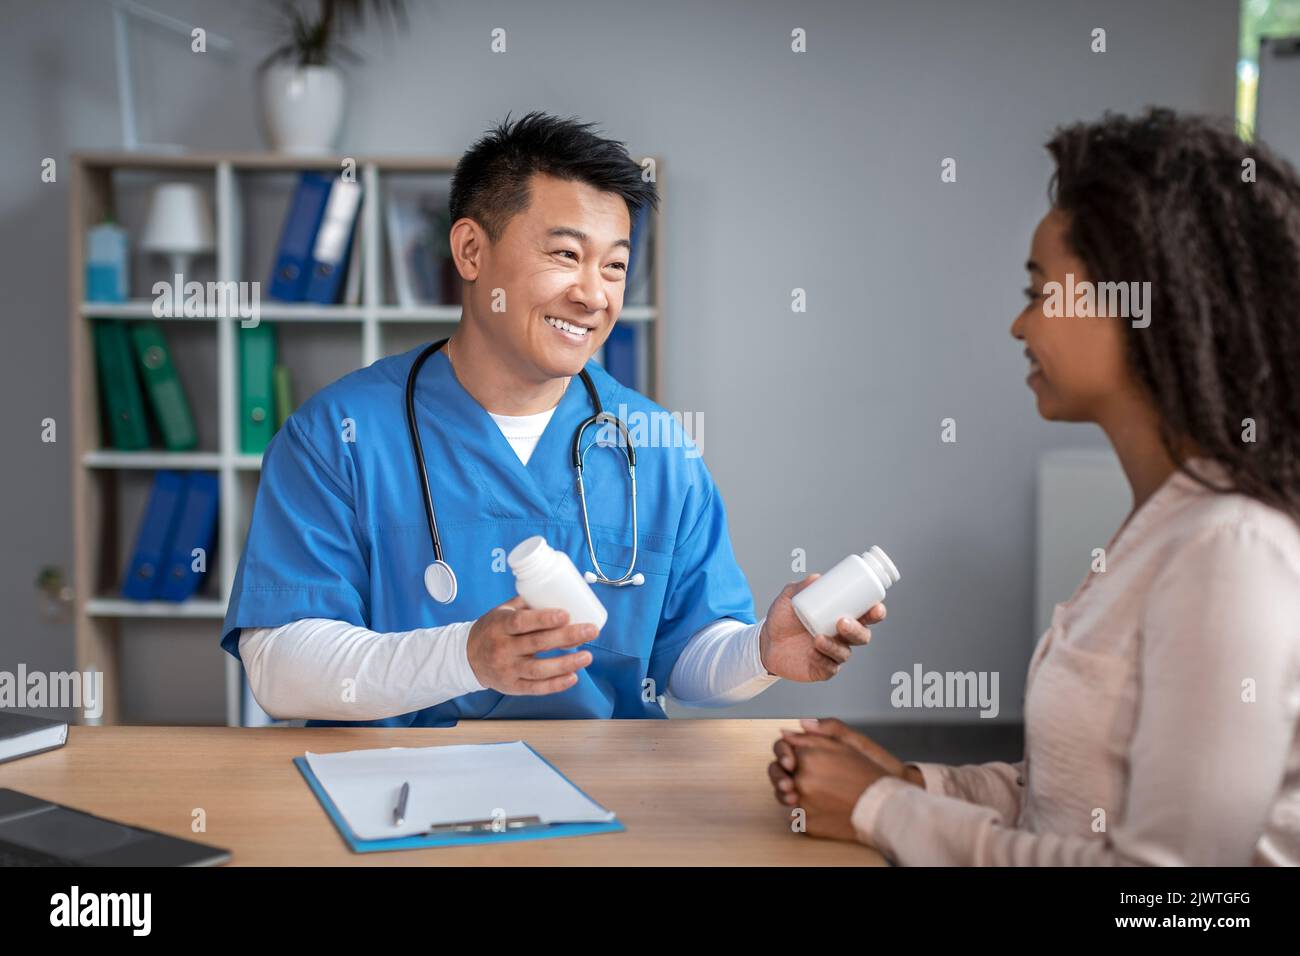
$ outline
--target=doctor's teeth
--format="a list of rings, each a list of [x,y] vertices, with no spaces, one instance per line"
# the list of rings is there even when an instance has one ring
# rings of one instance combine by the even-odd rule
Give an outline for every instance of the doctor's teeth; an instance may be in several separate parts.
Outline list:
[[[547,315],[544,320],[552,326],[568,333],[581,336],[586,334],[589,330],[581,326],[574,325]]]

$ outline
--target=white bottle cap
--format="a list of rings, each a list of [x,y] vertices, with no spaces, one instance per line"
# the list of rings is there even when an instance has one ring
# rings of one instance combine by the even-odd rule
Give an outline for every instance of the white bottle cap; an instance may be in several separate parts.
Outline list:
[[[888,555],[878,546],[873,546],[868,551],[863,553],[862,557],[877,575],[885,589],[898,582],[900,578],[900,573]]]
[[[547,564],[554,552],[543,535],[535,535],[524,540],[514,547],[507,556],[507,563],[517,576],[526,576],[536,571]]]

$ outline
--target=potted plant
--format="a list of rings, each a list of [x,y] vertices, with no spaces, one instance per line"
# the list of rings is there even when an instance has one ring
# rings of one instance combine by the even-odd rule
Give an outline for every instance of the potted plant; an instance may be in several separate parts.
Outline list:
[[[342,124],[346,102],[346,89],[339,63],[360,59],[342,42],[348,34],[363,27],[368,12],[378,21],[405,25],[405,0],[318,0],[314,4],[300,0],[275,0],[276,27],[283,40],[260,64],[258,82],[264,132],[274,150],[302,154],[320,154],[332,151]]]

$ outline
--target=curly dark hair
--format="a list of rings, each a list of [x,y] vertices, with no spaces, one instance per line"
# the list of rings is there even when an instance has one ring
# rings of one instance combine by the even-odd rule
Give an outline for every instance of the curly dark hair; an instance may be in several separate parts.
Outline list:
[[[1227,123],[1153,108],[1139,118],[1106,114],[1100,121],[1060,127],[1046,145],[1057,166],[1048,190],[1051,201],[1069,216],[1068,241],[1096,281],[1150,281],[1150,326],[1143,329],[1125,322],[1127,360],[1138,381],[1149,391],[1159,415],[1161,443],[1180,469],[1213,491],[1243,493],[1280,509],[1300,523],[1300,180],[1294,167],[1258,143],[1245,143]],[[1182,450],[1188,441],[1226,469],[1228,485],[1220,486],[1188,467]],[[1245,418],[1255,421],[1255,442],[1243,440]]]

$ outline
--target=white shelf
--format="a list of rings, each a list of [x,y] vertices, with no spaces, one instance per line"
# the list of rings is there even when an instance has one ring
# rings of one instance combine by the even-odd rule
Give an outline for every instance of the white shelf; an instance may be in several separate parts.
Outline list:
[[[391,323],[409,322],[413,323],[430,322],[459,323],[462,307],[451,305],[421,305],[419,306],[380,306],[376,308],[375,313],[378,320]]]
[[[131,300],[124,302],[104,302],[90,301],[82,302],[79,308],[81,316],[101,318],[136,319],[153,318],[152,300]]]
[[[162,469],[183,470],[218,470],[227,464],[227,458],[218,452],[170,452],[158,450],[148,450],[139,452],[97,451],[88,452],[82,456],[82,464],[89,469],[154,470]],[[259,471],[262,464],[262,455],[237,453],[229,457],[229,463],[236,471]]]
[[[340,305],[327,305],[312,303],[282,303],[270,301],[262,301],[259,308],[259,320],[270,321],[321,321],[354,322],[364,320],[366,311],[362,306]]]
[[[359,322],[366,318],[368,310],[361,306],[335,305],[325,305],[313,303],[282,303],[272,301],[259,304],[259,320],[272,321],[347,322]],[[80,313],[85,317],[126,319],[154,319],[152,300],[131,300],[122,303],[84,302],[80,305]],[[220,316],[210,311],[200,316],[180,316],[162,317],[159,321],[212,321]]]
[[[217,452],[170,452],[158,450],[134,451],[93,451],[82,455],[82,464],[89,468],[104,469],[142,469],[217,470],[221,464],[221,455]]]
[[[122,598],[95,598],[86,603],[86,613],[93,617],[134,618],[153,618],[174,619],[179,618],[224,619],[226,611],[225,602],[208,599],[193,599],[181,602],[151,601],[135,601]]]

